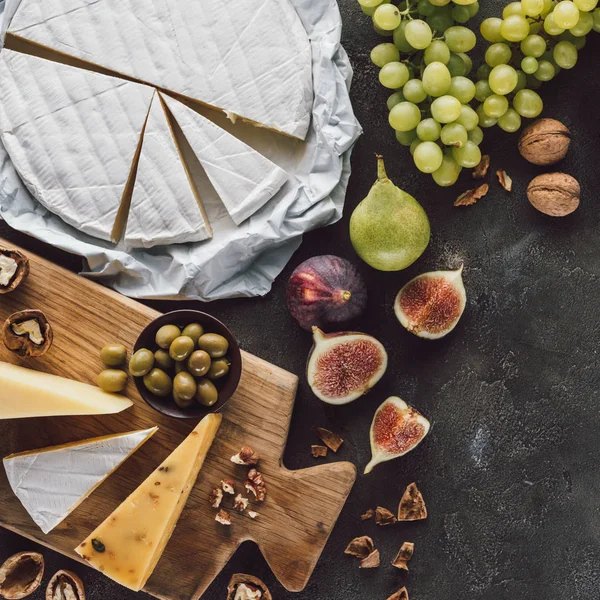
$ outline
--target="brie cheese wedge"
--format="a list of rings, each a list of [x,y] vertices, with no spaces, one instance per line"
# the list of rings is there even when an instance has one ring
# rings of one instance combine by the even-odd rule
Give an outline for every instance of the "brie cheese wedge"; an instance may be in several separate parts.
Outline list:
[[[129,214],[125,235],[125,243],[132,247],[146,247],[175,243],[196,242],[208,239],[213,235],[195,187],[186,167],[159,94],[157,93],[153,99],[146,125],[129,210]]]
[[[117,218],[130,178],[132,168],[154,91],[149,87],[4,49],[0,54],[0,135],[14,165],[29,190],[46,208],[80,231],[107,241],[118,240],[122,232],[123,220]]]
[[[238,117],[304,140],[309,126],[313,100],[311,46],[305,29],[290,0],[230,0],[216,4],[198,0],[67,0],[55,1],[23,0],[8,27],[8,33],[86,62],[184,96],[222,110],[234,121]]]
[[[105,436],[42,449],[13,454],[2,459],[9,483],[14,492],[32,518],[45,534],[49,532],[61,522],[91,494],[96,488],[157,431],[158,426],[149,429]]]
[[[252,215],[277,193],[287,179],[287,173],[258,152],[179,101],[166,95],[161,95],[199,161],[234,222],[238,225]]]

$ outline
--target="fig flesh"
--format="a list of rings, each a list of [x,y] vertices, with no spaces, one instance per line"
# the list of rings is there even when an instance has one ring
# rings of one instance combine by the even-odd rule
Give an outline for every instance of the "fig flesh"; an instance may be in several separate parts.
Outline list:
[[[367,393],[381,378],[387,369],[388,358],[384,346],[373,337],[366,334],[355,332],[342,332],[325,334],[318,327],[313,327],[314,344],[308,359],[307,378],[313,393],[324,402],[335,405],[347,404]]]
[[[462,278],[463,266],[454,271],[438,271],[422,274],[409,281],[397,294],[394,305],[395,314],[401,324],[410,332],[420,337],[428,339],[439,339],[453,330],[463,313],[466,305],[466,293]]]
[[[372,459],[366,467],[364,473],[369,474],[377,464],[400,457],[414,449],[424,438],[428,434],[430,427],[429,421],[415,409],[398,397],[390,397],[377,409],[371,426],[370,437]]]
[[[360,273],[348,260],[332,255],[311,257],[296,268],[288,281],[286,293],[289,312],[305,330],[311,330],[313,325],[322,329],[348,322],[362,314],[366,308],[367,298],[366,286]]]

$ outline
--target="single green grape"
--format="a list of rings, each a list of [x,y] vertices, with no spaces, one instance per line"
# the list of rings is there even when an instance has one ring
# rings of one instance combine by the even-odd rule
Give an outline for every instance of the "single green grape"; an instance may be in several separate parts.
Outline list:
[[[479,2],[476,0],[465,4],[469,7],[470,16],[472,17],[476,16],[479,12],[480,6]],[[460,1],[455,3],[460,4]]]
[[[391,89],[397,89],[402,87],[410,78],[410,74],[407,66],[403,63],[395,61],[396,62],[389,62],[382,67],[379,73],[379,82],[385,87]]]
[[[414,156],[414,153],[416,149],[421,142],[419,139],[415,139],[411,144],[409,148],[411,156]]]
[[[476,145],[480,145],[483,140],[484,136],[483,130],[478,126],[468,132],[468,140],[476,144]]]
[[[502,23],[502,18],[492,17],[483,20],[480,26],[480,31],[485,40],[492,43],[502,42],[504,39],[501,34],[500,31]]]
[[[443,153],[441,148],[436,142],[426,141],[420,143],[415,149],[413,155],[414,163],[421,172],[426,173],[432,173],[438,169],[441,165],[443,160]]]
[[[408,53],[414,52],[415,49],[409,44],[406,38],[405,33],[406,26],[408,22],[403,20],[400,25],[393,31],[393,41],[396,46],[401,52]]]
[[[431,28],[425,21],[418,19],[413,19],[406,25],[405,34],[406,39],[413,48],[420,50],[426,49],[431,43],[433,35]]]
[[[491,88],[489,84],[489,80],[479,80],[475,85],[476,88],[475,99],[482,103],[486,98],[494,93]]]
[[[439,34],[443,34],[448,28],[454,25],[454,20],[452,17],[450,8],[445,7],[444,8],[436,10],[436,12],[431,16],[426,19],[431,28]]]
[[[598,4],[598,0],[574,0],[575,4],[579,10],[585,12],[589,12],[595,9]]]
[[[450,50],[445,42],[441,40],[435,40],[424,50],[424,61],[426,66],[434,62],[440,62],[446,65],[450,59]]]
[[[535,118],[539,116],[543,109],[543,102],[538,93],[530,89],[525,89],[518,92],[513,99],[513,106],[519,115],[526,118]]]
[[[371,50],[370,57],[372,62],[377,66],[381,68],[388,63],[399,61],[400,57],[399,49],[392,43],[382,43],[377,45]]]
[[[451,14],[455,22],[462,24],[466,24],[471,17],[471,15],[468,7],[466,6],[457,5],[452,8]]]
[[[580,12],[580,17],[578,22],[576,25],[569,29],[569,31],[573,36],[578,37],[584,37],[592,31],[594,23],[594,19],[592,13],[588,12]]]
[[[416,138],[417,138],[416,129],[413,129],[405,132],[401,131],[395,131],[396,138],[401,145],[409,147]]]
[[[473,168],[479,164],[482,156],[480,148],[474,143],[468,140],[463,147],[452,149],[452,155],[455,161],[461,166],[467,168]]]
[[[426,118],[421,121],[417,126],[416,131],[417,135],[421,141],[436,141],[440,138],[441,130],[441,126],[435,119],[431,118]]]
[[[523,6],[522,2],[517,1],[513,1],[504,7],[502,15],[503,19],[505,19],[511,15],[526,16],[526,13]]]
[[[444,33],[444,38],[451,51],[458,53],[471,51],[476,45],[476,34],[467,27],[459,26],[451,26]]]
[[[449,123],[456,120],[460,115],[462,105],[460,101],[452,96],[448,95],[444,95],[435,99],[431,105],[431,114],[434,119],[440,123]]]
[[[456,98],[463,104],[469,103],[475,96],[475,85],[469,78],[460,76],[452,77],[450,87],[447,93]]]
[[[427,98],[427,94],[424,89],[422,81],[419,79],[412,79],[407,81],[402,90],[404,95],[405,99],[416,104],[420,104],[422,102]]]
[[[524,73],[529,74],[533,74],[537,71],[538,67],[538,63],[537,59],[531,56],[526,56],[521,62],[521,67]]]
[[[600,32],[600,8],[598,8],[594,10],[592,14],[594,23],[593,24],[593,30],[597,32]]]
[[[458,55],[463,61],[465,67],[465,71],[464,75],[467,76],[471,71],[473,67],[473,62],[471,58],[467,53],[461,52],[462,53],[458,53]]]
[[[437,185],[444,187],[449,187],[455,184],[459,176],[462,169],[451,156],[444,155],[442,162],[438,170],[431,174]]]
[[[489,67],[494,67],[503,64],[509,64],[512,58],[512,51],[509,45],[505,43],[494,43],[488,47],[485,53],[485,61]]]
[[[498,119],[505,114],[509,107],[508,99],[504,96],[493,94],[484,100],[483,109],[484,113],[489,117]]]
[[[373,15],[373,21],[376,26],[384,31],[391,31],[395,29],[400,25],[401,17],[399,8],[393,4],[380,4]]]
[[[476,75],[477,75],[477,80],[487,80],[492,69],[488,64],[484,63],[478,67]]]
[[[405,132],[416,128],[421,119],[421,112],[416,104],[406,101],[394,106],[390,112],[388,120],[393,129]]]
[[[521,117],[514,108],[509,108],[498,120],[498,126],[503,130],[510,133],[513,133],[519,130],[521,126]]]
[[[511,65],[498,65],[492,69],[489,79],[489,83],[490,87],[495,94],[506,95],[514,90],[518,82],[518,76],[516,71]]]
[[[526,88],[532,90],[536,90],[540,88],[542,85],[544,83],[535,78],[535,75],[527,75],[526,78],[527,76]]]
[[[435,97],[441,96],[447,93],[451,84],[451,75],[447,66],[440,62],[433,62],[428,65],[425,68],[422,75],[422,80],[424,89],[428,95]]]
[[[478,116],[479,120],[479,127],[484,128],[489,128],[497,124],[497,119],[489,116],[485,113],[483,103],[477,107],[476,112]]]
[[[556,22],[554,18],[554,13],[552,12],[545,17],[544,24],[544,31],[552,36],[558,36],[566,30],[564,28],[559,26]]]
[[[447,64],[448,69],[452,77],[457,76],[465,76],[467,71],[466,65],[460,54],[455,53],[451,53],[450,59]]]
[[[420,15],[426,17],[432,15],[435,11],[435,7],[427,0],[419,0],[417,6],[417,10]]]
[[[375,32],[381,36],[385,37],[389,37],[393,35],[393,31],[390,31],[379,28],[373,21],[373,28]]]
[[[541,31],[543,27],[543,20],[537,20],[536,21],[530,22],[530,34],[532,35],[539,34]],[[540,19],[543,17],[540,14]]]
[[[576,47],[571,42],[565,41],[561,41],[554,47],[553,54],[554,62],[560,67],[566,69],[571,69],[576,65],[578,58],[578,52]]]
[[[544,0],[521,0],[522,9],[526,16],[530,16],[534,17],[538,16],[543,12],[544,8]]]
[[[468,140],[468,131],[460,124],[456,122],[444,125],[441,131],[441,140],[444,145],[454,147],[461,147],[465,145]]]
[[[504,19],[503,19],[500,31],[501,34],[504,39],[511,42],[519,42],[525,39],[530,33],[530,24],[526,17],[521,15],[513,14]]]
[[[555,77],[556,73],[555,67],[553,63],[547,60],[540,60],[538,68],[534,75],[539,81],[545,82],[549,81]]]
[[[514,90],[513,91],[514,94],[528,86],[527,85],[527,75],[521,70],[517,70],[517,78],[518,76],[517,84]]]
[[[580,16],[579,10],[573,1],[569,0],[562,0],[555,5],[552,15],[553,13],[554,22],[560,27],[564,29],[570,29],[578,23]]]
[[[546,42],[542,36],[533,34],[535,35],[528,35],[525,39],[521,41],[520,46],[521,51],[526,57],[530,57],[539,58],[546,50]]]
[[[394,106],[399,103],[405,101],[405,98],[402,92],[398,90],[389,96],[387,100],[387,107],[389,112],[393,107]]]
[[[463,105],[461,108],[461,112],[459,116],[455,122],[463,126],[467,132],[471,131],[477,127],[479,123],[479,117],[477,113],[471,106],[467,105]]]
[[[373,8],[371,7],[376,7],[382,4],[382,0],[358,0],[358,2],[362,7]]]

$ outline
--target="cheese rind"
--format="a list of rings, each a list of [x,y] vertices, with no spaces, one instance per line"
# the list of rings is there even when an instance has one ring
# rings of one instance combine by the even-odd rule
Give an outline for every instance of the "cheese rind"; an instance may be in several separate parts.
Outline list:
[[[289,177],[286,172],[258,152],[179,101],[166,95],[161,95],[174,117],[212,184],[233,220],[238,225],[251,216],[276,194]]]
[[[223,418],[218,414],[210,414],[202,420],[192,432],[151,475],[74,550],[91,565],[112,579],[134,591],[142,589],[158,562],[175,527]]]
[[[110,475],[157,431],[158,426],[149,429],[109,435],[56,446],[13,454],[4,458],[3,462],[9,483],[14,492],[32,518],[44,533],[48,533],[68,516],[72,512]]]
[[[150,87],[64,65],[37,57],[4,49],[0,55],[0,135],[14,165],[29,190],[47,209],[61,217],[66,223],[87,234],[110,241],[154,91]]]
[[[201,208],[200,200],[184,163],[159,94],[155,94],[152,103],[145,128],[125,233],[125,241],[129,246],[149,248],[158,245],[203,241],[210,238],[212,234],[210,226]]]
[[[8,419],[28,417],[105,414],[118,413],[128,408],[134,403],[121,395],[107,393],[94,386],[0,361],[0,419]]]
[[[183,0],[122,0],[41,2],[37,0],[23,0],[7,29],[10,33],[90,63],[182,95],[286,134],[304,139],[309,127],[313,98],[311,45],[304,27],[290,0],[229,0],[218,5],[218,11],[213,3]]]

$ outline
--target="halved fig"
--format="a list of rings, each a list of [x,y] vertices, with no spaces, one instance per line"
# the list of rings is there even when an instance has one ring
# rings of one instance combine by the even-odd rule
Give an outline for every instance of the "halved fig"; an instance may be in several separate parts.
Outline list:
[[[399,322],[410,332],[420,337],[428,339],[438,339],[452,331],[461,317],[466,305],[466,294],[462,278],[463,266],[454,271],[438,271],[426,273],[418,276],[407,283],[399,292],[395,300],[394,309]]]
[[[355,332],[345,332],[326,334],[316,327],[312,327],[314,344],[308,359],[307,378],[313,393],[324,402],[335,405],[347,404],[365,394],[380,380],[387,368],[388,358],[384,347],[378,340],[366,334]]]
[[[371,427],[370,436],[372,459],[366,467],[364,473],[370,473],[377,464],[397,458],[411,451],[422,441],[429,431],[430,427],[429,421],[415,409],[411,407],[398,397],[389,397],[376,411]]]

